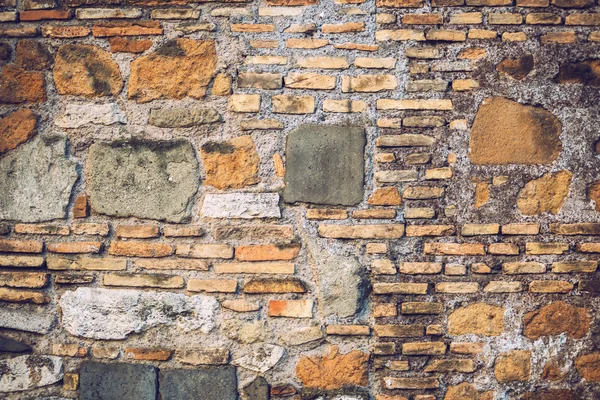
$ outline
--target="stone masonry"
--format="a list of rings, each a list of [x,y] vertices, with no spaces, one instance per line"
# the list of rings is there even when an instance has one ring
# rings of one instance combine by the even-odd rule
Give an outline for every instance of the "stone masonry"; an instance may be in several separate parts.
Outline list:
[[[0,399],[17,400],[600,400],[600,5],[594,0],[0,0]]]

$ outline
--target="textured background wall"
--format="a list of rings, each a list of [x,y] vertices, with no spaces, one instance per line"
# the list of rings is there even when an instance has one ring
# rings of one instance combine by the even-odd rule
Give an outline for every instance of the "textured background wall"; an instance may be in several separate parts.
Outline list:
[[[264,400],[268,399],[403,400],[591,400],[600,398],[599,300],[600,206],[599,154],[600,14],[594,0],[387,0],[275,0],[200,2],[181,0],[0,0],[0,397],[9,399]]]

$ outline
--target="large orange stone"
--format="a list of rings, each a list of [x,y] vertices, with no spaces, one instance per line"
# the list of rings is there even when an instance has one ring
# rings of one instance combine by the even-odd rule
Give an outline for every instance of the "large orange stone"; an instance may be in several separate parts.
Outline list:
[[[493,392],[480,392],[471,384],[467,382],[464,382],[456,386],[449,387],[443,400],[493,400]]]
[[[481,303],[474,303],[463,307],[459,308],[449,315],[448,320],[448,333],[451,335],[458,335],[471,334],[487,336],[500,336],[504,330],[504,315],[505,311],[504,307]]]
[[[260,179],[258,175],[260,160],[254,142],[250,136],[241,136],[225,142],[207,142],[201,148],[201,155],[206,174],[206,178],[204,184],[213,186],[218,189],[235,188],[240,188],[258,183]]]
[[[37,117],[30,109],[25,108],[14,112],[0,119],[0,154],[13,149],[25,142],[34,136],[35,132]]]
[[[562,127],[560,121],[550,112],[544,108],[525,105],[502,97],[491,97],[483,100],[476,115],[471,131],[468,156],[473,164],[485,165],[494,164],[504,165],[509,164],[549,164],[558,158],[562,145],[559,137]]]
[[[13,65],[8,65],[3,67],[0,76],[0,103],[8,103],[12,104],[45,102],[47,98],[46,93],[43,74],[42,72],[30,72]]]
[[[134,60],[131,64],[131,72],[129,86],[129,98],[134,99],[140,103],[146,102],[158,99],[181,99],[187,96],[198,99],[204,97],[208,86],[216,71],[217,59],[215,41],[211,40],[175,39],[166,43],[154,53]]]
[[[523,335],[531,339],[535,340],[542,336],[551,336],[566,333],[571,337],[577,339],[583,338],[589,330],[590,324],[593,319],[585,308],[580,308],[569,304],[563,301],[556,301],[545,306],[536,311],[525,314],[523,318]]]
[[[341,388],[345,386],[368,386],[368,368],[369,354],[356,350],[346,354],[341,354],[337,346],[333,346],[328,353],[322,356],[302,357],[299,361],[296,368],[296,374],[305,387],[312,388],[318,388],[324,390],[332,390]]]
[[[575,363],[576,368],[578,372],[586,381],[591,382],[600,382],[600,352],[593,353],[580,355],[576,358]]]
[[[110,53],[96,46],[79,44],[67,44],[60,47],[57,53],[53,74],[55,85],[59,94],[91,97],[112,96],[119,94],[123,86],[123,82],[118,65],[112,59]]]
[[[564,204],[569,193],[572,179],[572,173],[568,171],[560,171],[555,173],[548,173],[537,179],[530,181],[521,189],[517,198],[517,205],[522,214],[527,215],[538,215],[542,213],[547,212],[554,214],[558,213]]]

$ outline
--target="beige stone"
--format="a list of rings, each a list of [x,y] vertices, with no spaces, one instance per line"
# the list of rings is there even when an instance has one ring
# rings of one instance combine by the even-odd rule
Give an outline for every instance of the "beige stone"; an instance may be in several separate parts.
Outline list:
[[[525,215],[538,215],[547,212],[554,214],[558,213],[564,204],[569,193],[573,174],[568,171],[558,171],[560,172],[546,174],[540,178],[530,181],[521,189],[517,198],[517,205],[520,211]]]
[[[494,367],[494,373],[499,382],[529,381],[531,374],[531,352],[526,350],[512,350],[512,351],[500,354],[497,358]]]
[[[448,333],[451,335],[457,335],[472,334],[486,336],[500,336],[504,331],[504,315],[505,311],[504,307],[481,303],[474,303],[458,309],[451,313],[448,318]]]
[[[256,147],[251,136],[241,136],[224,142],[218,142],[210,141],[202,145],[201,150],[201,156],[206,175],[204,184],[212,186],[218,189],[240,188],[261,182],[258,174],[260,162]]]

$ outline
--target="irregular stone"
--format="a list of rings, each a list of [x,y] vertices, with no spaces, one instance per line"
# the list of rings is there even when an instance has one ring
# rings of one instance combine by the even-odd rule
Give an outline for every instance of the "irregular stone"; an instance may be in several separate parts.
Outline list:
[[[55,64],[53,70],[53,75],[56,88],[59,94],[91,97],[110,96],[117,96],[123,88],[123,82],[118,65],[112,59],[110,53],[96,46],[81,44],[66,44],[61,46],[57,52]]]
[[[23,108],[11,113],[0,119],[0,154],[13,149],[32,138],[36,132],[37,115],[27,108]]]
[[[296,346],[315,341],[323,338],[323,334],[322,330],[320,326],[310,326],[308,327],[304,327],[293,330],[287,329],[280,334],[280,339],[284,342],[289,346]]]
[[[263,374],[274,367],[281,359],[285,353],[285,348],[276,345],[268,344],[259,344],[251,347],[247,354],[239,358],[233,360],[231,364],[256,372]]]
[[[454,386],[449,387],[443,400],[493,400],[493,392],[480,392],[471,384],[467,382],[462,382],[460,385]]]
[[[49,68],[52,62],[52,57],[50,52],[46,46],[39,41],[31,39],[22,39],[17,42],[15,57],[15,64],[27,70],[31,70],[42,71]]]
[[[157,383],[156,368],[149,365],[116,363],[118,364],[109,364],[84,361],[81,367],[79,375],[80,390],[81,400],[114,399],[122,398],[126,399],[155,400],[157,393]]]
[[[62,295],[59,301],[63,314],[62,322],[65,329],[71,334],[82,337],[98,339],[125,339],[131,332],[139,333],[156,326],[167,325],[175,325],[186,331],[199,330],[204,333],[210,332],[215,325],[214,319],[218,304],[217,300],[213,297],[196,295],[192,296],[168,292],[146,292],[131,290],[92,288],[80,288],[74,291],[68,291]]]
[[[569,193],[572,179],[572,173],[568,171],[561,171],[554,173],[548,173],[537,179],[530,181],[521,189],[517,198],[517,205],[521,213],[525,215],[538,215],[547,212],[554,214],[558,213],[564,204]]]
[[[302,125],[288,135],[286,150],[286,165],[284,199],[287,203],[304,202],[319,204],[344,205],[355,205],[363,200],[364,164],[364,149],[366,141],[364,129],[358,127],[344,126]]]
[[[198,99],[203,98],[210,81],[215,74],[217,61],[215,41],[211,40],[197,40],[180,38],[168,41],[153,54],[135,59],[131,64],[131,69],[128,97],[142,103],[158,99],[181,99],[187,96]]]
[[[28,390],[53,384],[59,381],[63,378],[63,363],[60,357],[53,356],[31,355],[22,356],[0,360],[0,393],[15,392]]]
[[[268,383],[265,378],[261,377],[257,377],[254,381],[245,387],[244,386],[243,393],[247,400],[269,400],[270,396],[270,389]]]
[[[0,103],[16,104],[25,103],[34,103],[43,102],[47,99],[43,72],[29,72],[14,65],[7,65],[2,68],[0,75]]]
[[[573,391],[565,389],[541,389],[533,392],[529,392],[523,395],[519,400],[577,400],[581,398]]]
[[[264,334],[266,329],[264,320],[244,321],[236,319],[229,319],[224,321],[223,321],[221,329],[226,336],[233,340],[243,344],[251,344],[264,339]]]
[[[15,308],[4,305],[0,309],[0,327],[4,328],[43,334],[47,334],[55,326],[57,319],[55,309],[47,307],[43,308],[31,305],[19,305]]]
[[[62,128],[78,128],[89,124],[100,125],[127,124],[126,115],[122,113],[116,103],[109,103],[107,104],[67,104],[63,113],[54,120],[55,125]]]
[[[281,212],[279,206],[279,194],[275,193],[229,193],[225,194],[207,193],[205,196],[201,212],[204,217],[213,218],[239,218],[243,219],[262,218],[281,218]]]
[[[527,381],[530,379],[531,371],[531,352],[526,350],[513,350],[508,352],[500,354],[495,361],[494,372],[496,379],[500,382]]]
[[[600,382],[600,355],[599,351],[594,353],[579,355],[575,360],[575,365],[578,372],[587,382]]]
[[[78,175],[76,171],[76,163],[65,158],[66,136],[37,136],[36,138],[22,145],[4,156],[0,160],[0,220],[17,220],[23,222],[38,222],[65,218],[71,192]]]
[[[31,346],[22,342],[14,340],[4,336],[0,336],[0,352],[18,353],[27,352],[33,350]]]
[[[552,336],[564,333],[575,339],[581,339],[588,333],[590,325],[593,319],[587,309],[574,306],[562,301],[556,301],[540,308],[539,310],[527,313],[523,316],[523,335],[531,339],[536,340],[543,336]]]
[[[471,130],[469,146],[469,157],[473,164],[548,164],[557,159],[562,148],[562,144],[559,138],[562,128],[560,121],[551,113],[544,108],[524,105],[502,97],[491,97],[483,100],[480,106]]]
[[[527,54],[517,58],[506,58],[495,67],[501,73],[499,74],[508,75],[515,79],[520,80],[524,79],[534,68],[534,59],[532,55]]]
[[[337,346],[332,346],[327,354],[320,356],[305,356],[301,357],[296,367],[296,374],[305,387],[326,390],[332,390],[339,389],[346,386],[367,386],[369,382],[368,373],[368,367],[369,355],[358,350],[352,351],[346,354],[341,354]]]
[[[90,148],[87,162],[88,192],[92,209],[98,213],[121,217],[128,217],[132,216],[178,223],[190,219],[190,203],[198,188],[200,176],[194,150],[188,141],[150,141],[133,139],[128,141],[117,141],[109,143],[94,143]]]
[[[600,59],[593,59],[579,62],[573,62],[562,64],[556,77],[554,78],[555,82],[562,84],[581,84],[594,87],[600,87]]]
[[[467,306],[459,308],[449,315],[448,320],[448,333],[451,335],[458,335],[471,334],[487,336],[499,336],[504,330],[504,315],[505,309],[499,306],[495,306],[483,303],[474,303]]]
[[[588,186],[586,190],[587,194],[587,197],[595,203],[595,209],[596,211],[600,211],[600,180],[598,180],[593,182]]]
[[[223,142],[209,141],[202,145],[201,150],[201,156],[206,174],[205,185],[209,185],[219,189],[239,188],[255,184],[261,182],[258,174],[260,165],[260,161],[255,144],[251,136],[242,136]]]
[[[162,400],[197,400],[200,393],[202,398],[214,400],[229,400],[238,398],[237,391],[237,381],[235,368],[230,366],[219,367],[188,369],[161,369],[159,373],[159,384]]]
[[[209,109],[191,108],[193,109],[177,108],[166,109],[151,109],[149,117],[149,124],[155,126],[166,128],[186,128],[219,122],[221,121],[221,115],[214,109]]]

